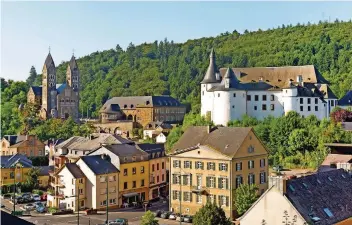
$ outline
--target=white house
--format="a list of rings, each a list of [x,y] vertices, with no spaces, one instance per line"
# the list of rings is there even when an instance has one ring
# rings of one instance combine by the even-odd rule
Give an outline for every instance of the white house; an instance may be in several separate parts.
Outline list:
[[[156,137],[156,143],[165,143],[166,142],[167,134],[168,133],[162,132]]]
[[[209,118],[216,124],[220,124],[226,126],[228,122],[235,119],[239,119],[245,114],[258,119],[262,119],[270,115],[276,117],[282,116],[286,114],[290,111],[295,111],[303,116],[316,115],[318,119],[328,118],[331,111],[337,104],[337,98],[330,89],[327,82],[318,72],[313,65],[280,67],[231,68],[221,68],[217,70],[215,59],[215,53],[212,49],[210,56],[210,63],[204,78],[201,83],[201,115]]]

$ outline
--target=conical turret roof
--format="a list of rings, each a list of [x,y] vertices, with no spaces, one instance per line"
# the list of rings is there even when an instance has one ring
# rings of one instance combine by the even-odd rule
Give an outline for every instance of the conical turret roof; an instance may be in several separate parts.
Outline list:
[[[44,65],[48,68],[52,63],[55,68],[55,65],[52,57],[50,51],[46,58]]]
[[[224,76],[224,78],[230,78],[230,79],[234,77],[234,75],[233,70],[229,67],[228,67],[226,72]]]
[[[74,56],[73,54],[69,63],[69,65],[71,70],[75,68],[78,68],[78,66]]]
[[[204,78],[201,83],[216,83],[220,82],[216,79],[216,75],[217,69],[215,59],[215,53],[214,49],[212,49],[209,58],[210,58],[210,62],[206,73],[204,77]]]

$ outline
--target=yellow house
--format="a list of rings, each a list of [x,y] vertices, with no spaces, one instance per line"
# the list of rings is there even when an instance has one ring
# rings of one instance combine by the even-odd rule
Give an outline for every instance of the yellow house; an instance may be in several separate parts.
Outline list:
[[[14,154],[16,155],[6,156],[1,156],[1,175],[0,182],[2,190],[6,189],[6,190],[16,182],[16,183],[23,182],[27,179],[26,178],[28,172],[32,167],[32,162],[24,155],[18,154]]]
[[[42,166],[40,167],[39,168],[40,172],[39,170],[38,182],[40,187],[43,188],[47,188],[49,185],[49,180],[50,174],[49,176],[49,171],[53,171],[54,170],[54,166]]]
[[[226,216],[233,220],[236,216],[236,211],[234,205],[234,190],[242,184],[245,183],[258,185],[260,192],[264,192],[268,187],[267,181],[268,169],[268,152],[263,144],[253,132],[252,128],[224,127],[197,126],[188,128],[173,148],[170,157],[170,202],[171,210],[178,213],[194,215],[200,208],[208,202],[213,202],[220,206],[224,209]]]
[[[132,204],[141,201],[145,201],[149,200],[149,168],[148,153],[141,150],[134,145],[130,144],[114,144],[112,145],[103,145],[100,149],[90,152],[89,155],[100,155],[104,154],[108,155],[111,159],[111,163],[120,171],[119,184],[119,195],[118,200],[120,207],[125,203],[130,203]]]
[[[2,138],[1,143],[1,148],[0,155],[3,156],[8,155],[23,154],[29,157],[30,156],[44,156],[45,154],[45,144],[39,140],[38,140],[36,136],[32,135],[6,135]]]

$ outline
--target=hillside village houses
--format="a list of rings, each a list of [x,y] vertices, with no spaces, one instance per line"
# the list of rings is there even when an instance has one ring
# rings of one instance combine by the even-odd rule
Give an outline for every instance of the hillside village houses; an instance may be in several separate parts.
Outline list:
[[[268,186],[267,180],[268,170],[268,151],[252,130],[252,128],[244,127],[223,127],[195,126],[187,129],[173,148],[170,157],[170,205],[172,212],[193,215],[207,202],[212,202],[222,207],[225,212],[226,216],[232,219],[236,218],[236,211],[233,204],[234,200],[234,190],[242,184],[254,184],[258,185],[260,193],[264,193]]]
[[[299,66],[275,67],[235,68],[222,68],[218,69],[216,65],[216,58],[213,48],[210,54],[210,62],[204,78],[201,83],[201,115],[210,118],[215,124],[227,126],[227,123],[231,120],[240,119],[244,114],[258,119],[262,119],[270,115],[276,117],[282,116],[293,110],[303,116],[315,115],[318,119],[328,118],[333,108],[337,106],[338,102],[337,98],[331,90],[328,83],[321,75],[313,65]]]
[[[45,144],[39,140],[36,136],[32,135],[4,135],[1,141],[1,147],[0,156],[13,155],[18,154],[22,154],[28,156],[44,156],[45,154]]]

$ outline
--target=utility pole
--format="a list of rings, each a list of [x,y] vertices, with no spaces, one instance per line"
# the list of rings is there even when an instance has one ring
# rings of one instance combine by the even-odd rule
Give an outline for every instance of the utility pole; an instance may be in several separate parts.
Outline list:
[[[15,217],[15,212],[16,198],[15,194],[16,192],[16,167],[14,167],[14,173],[13,171],[14,175],[13,173],[14,177],[14,186],[13,201],[13,214]]]
[[[80,203],[79,205],[80,202],[79,201],[80,191],[79,186],[79,181],[78,183],[78,187],[77,190],[78,188],[77,199],[77,212],[78,210],[77,219],[77,225],[79,225],[79,209]]]
[[[106,171],[106,182],[107,186],[106,184],[107,189],[106,194],[106,205],[107,203],[106,208],[106,224],[108,224],[108,207],[109,203],[108,198],[108,191],[109,193],[108,186],[108,181],[109,183],[108,174],[108,168]]]

